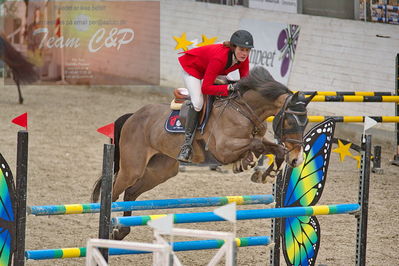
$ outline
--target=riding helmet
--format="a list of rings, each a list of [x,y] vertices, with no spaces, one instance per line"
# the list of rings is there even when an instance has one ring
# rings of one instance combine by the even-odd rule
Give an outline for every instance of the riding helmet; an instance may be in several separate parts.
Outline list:
[[[253,43],[253,39],[252,34],[245,30],[239,30],[235,32],[234,32],[231,37],[230,39],[230,43],[237,46],[247,48],[252,48],[254,47]]]

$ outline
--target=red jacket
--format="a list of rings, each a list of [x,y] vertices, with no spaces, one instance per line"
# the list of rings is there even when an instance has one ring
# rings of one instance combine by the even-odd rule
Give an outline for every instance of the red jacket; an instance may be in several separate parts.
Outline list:
[[[190,75],[203,80],[202,85],[202,93],[211,95],[226,96],[228,95],[228,85],[212,85],[218,75],[225,75],[239,68],[240,78],[247,76],[249,72],[249,61],[248,57],[244,62],[239,62],[226,69],[225,68],[228,61],[228,57],[232,56],[232,53],[229,53],[230,49],[222,44],[212,44],[214,45],[209,45],[192,49],[184,52],[184,55],[178,58],[179,61],[184,70]]]

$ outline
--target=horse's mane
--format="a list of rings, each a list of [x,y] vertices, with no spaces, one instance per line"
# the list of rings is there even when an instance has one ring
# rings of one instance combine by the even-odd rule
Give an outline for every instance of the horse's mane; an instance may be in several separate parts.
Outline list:
[[[271,75],[265,68],[260,66],[256,66],[251,70],[249,75],[238,82],[240,90],[241,95],[250,90],[254,90],[259,92],[263,97],[273,100],[277,99],[280,95],[288,93],[293,94],[286,86],[275,80]]]

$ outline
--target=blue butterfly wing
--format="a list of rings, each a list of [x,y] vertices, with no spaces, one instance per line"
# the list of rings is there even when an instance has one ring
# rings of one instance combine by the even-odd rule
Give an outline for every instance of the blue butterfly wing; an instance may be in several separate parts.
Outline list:
[[[317,218],[313,216],[302,216],[300,217],[292,217],[283,219],[283,236],[282,240],[283,246],[283,252],[287,265],[314,265],[317,255],[319,247],[320,233],[320,227]]]
[[[12,255],[15,249],[16,227],[15,217],[16,203],[16,196],[13,178],[9,167],[3,156],[0,153],[0,265],[11,265]]]
[[[331,149],[335,127],[335,120],[329,119],[317,125],[308,132],[304,138],[304,163],[296,168],[286,167],[285,174],[284,188],[282,193],[283,207],[304,206],[314,206],[319,200],[323,191],[326,178]],[[282,218],[282,230],[283,252],[287,265],[314,265],[319,247],[320,237],[320,227],[316,217],[301,216],[301,217]]]

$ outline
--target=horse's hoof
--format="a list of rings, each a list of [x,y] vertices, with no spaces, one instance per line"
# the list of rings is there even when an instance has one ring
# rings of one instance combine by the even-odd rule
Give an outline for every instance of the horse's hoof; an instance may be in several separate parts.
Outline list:
[[[269,183],[274,183],[276,180],[276,176],[266,176],[262,183],[264,184]]]
[[[110,239],[115,240],[123,240],[130,232],[130,228],[128,227],[122,227],[120,228],[114,228],[112,231]]]
[[[251,177],[251,181],[255,183],[262,183],[261,179],[262,175],[262,172],[258,170],[254,170],[256,171],[253,173]]]
[[[234,174],[240,173],[244,171],[242,170],[240,161],[233,163],[233,169],[232,169]]]

